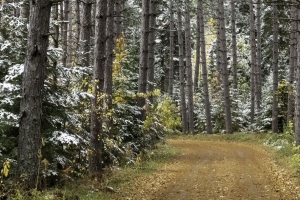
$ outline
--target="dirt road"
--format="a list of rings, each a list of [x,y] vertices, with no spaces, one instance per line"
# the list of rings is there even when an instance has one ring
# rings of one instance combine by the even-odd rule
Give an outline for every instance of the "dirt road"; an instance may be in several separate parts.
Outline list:
[[[167,164],[149,177],[144,177],[134,181],[136,189],[130,192],[121,194],[118,199],[131,199],[142,200],[140,199],[150,200],[154,199],[161,200],[207,200],[224,199],[228,200],[233,199],[255,200],[262,199],[278,200],[281,199],[285,200],[300,199],[300,192],[293,179],[287,172],[276,165],[267,152],[262,147],[225,142],[215,142],[184,140],[171,140],[168,142],[181,150],[181,155],[176,158],[173,162]]]

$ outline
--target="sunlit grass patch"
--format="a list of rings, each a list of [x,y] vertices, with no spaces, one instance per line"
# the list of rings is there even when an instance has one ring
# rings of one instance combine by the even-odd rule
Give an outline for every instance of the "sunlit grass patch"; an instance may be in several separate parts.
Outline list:
[[[270,135],[271,134],[263,133],[236,133],[232,134],[197,134],[191,135],[193,134],[185,135],[175,135],[167,136],[168,138],[173,139],[187,139],[194,140],[213,141],[225,141],[238,142],[242,142],[257,143],[262,144]]]

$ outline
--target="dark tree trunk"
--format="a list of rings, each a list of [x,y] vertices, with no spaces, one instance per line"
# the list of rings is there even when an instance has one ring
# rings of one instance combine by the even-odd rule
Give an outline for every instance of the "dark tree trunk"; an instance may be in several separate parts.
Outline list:
[[[299,146],[300,144],[300,42],[298,42],[297,45],[297,57],[296,74],[296,85],[295,102],[295,137],[296,145]],[[297,17],[296,19],[298,20],[297,25],[297,31],[296,36],[298,41],[300,41],[300,26],[299,22],[300,18],[300,10],[298,6],[296,13],[297,11]]]
[[[295,69],[297,65],[297,30],[298,22],[294,20],[291,22],[290,45],[290,59],[289,74],[288,79],[289,83],[288,101],[288,107],[287,120],[288,122],[293,120],[294,112],[294,100],[295,102],[294,93],[294,88],[293,88],[295,80]],[[297,11],[297,7],[295,6],[297,3],[297,1],[293,1],[294,6],[291,7],[291,18],[293,19],[297,19],[298,15]]]
[[[123,28],[123,16],[124,4],[124,0],[116,0],[115,11],[115,23],[114,21],[115,25],[115,34],[116,38],[119,38],[123,32],[124,31]]]
[[[168,92],[169,96],[172,96],[173,94],[173,90],[174,66],[174,31],[173,33],[174,27],[174,17],[173,4],[173,0],[170,0],[170,6],[169,10],[170,14],[170,52],[169,69],[169,75]]]
[[[107,8],[107,12],[106,33],[106,39],[107,37],[106,44],[106,51],[105,70],[104,89],[106,104],[106,112],[111,112],[112,106],[112,78],[113,66],[114,52],[113,54],[114,46],[114,10],[115,0],[108,0]],[[112,120],[110,117],[106,119],[106,123],[107,131],[110,132],[111,130],[112,124]]]
[[[186,60],[187,80],[188,109],[188,121],[189,133],[194,133],[194,113],[193,90],[193,80],[192,69],[191,50],[191,36],[190,17],[190,0],[186,0],[185,3],[186,3],[185,12],[185,40]]]
[[[81,55],[79,56],[80,60],[80,65],[84,67],[88,67],[90,64],[90,49],[91,29],[91,25],[92,27],[91,21],[92,23],[91,16],[92,6],[93,0],[85,0],[84,4],[83,5],[83,16],[81,25],[81,29],[80,36],[81,36],[80,47]]]
[[[72,4],[73,6],[72,1],[69,5],[69,12],[68,10],[69,15],[68,32],[68,40],[67,45],[68,43],[67,52],[67,66],[72,66],[73,52],[74,47],[73,42],[73,19]]]
[[[67,53],[68,47],[68,27],[69,21],[68,23],[69,17],[69,11],[70,1],[68,0],[64,0],[63,3],[64,6],[63,11],[64,11],[63,15],[62,32],[62,47],[63,51],[62,62],[63,67],[66,67],[67,63],[67,59],[68,51]]]
[[[197,24],[196,41],[196,55],[195,68],[194,85],[194,90],[196,93],[199,89],[199,79],[200,63],[201,45],[200,40],[201,24],[200,17],[201,19],[200,12],[200,3],[202,3],[202,1],[200,0],[198,0],[197,7]]]
[[[273,101],[272,120],[272,132],[274,133],[278,133],[278,102],[277,98],[278,86],[278,42],[278,9],[276,3],[273,3]]]
[[[96,173],[101,171],[103,167],[102,164],[103,156],[102,158],[103,142],[102,143],[103,135],[102,123],[103,115],[103,101],[101,97],[103,93],[104,83],[105,60],[106,38],[106,29],[105,29],[107,16],[107,0],[96,0],[96,8],[95,31],[95,46],[94,53],[95,51],[93,75],[94,85],[94,98],[92,99],[91,114],[91,137],[90,142],[91,152],[89,159],[89,169],[91,173]]]
[[[180,87],[180,100],[181,114],[181,118],[182,132],[184,133],[188,133],[188,129],[187,112],[186,104],[185,85],[185,81],[184,58],[184,45],[183,41],[182,22],[182,18],[180,6],[178,6],[177,14],[178,16],[178,35],[179,55],[179,67]]]
[[[256,103],[257,113],[258,115],[261,111],[262,92],[262,83],[261,78],[262,80],[261,64],[262,56],[261,37],[262,33],[261,32],[261,0],[258,0],[257,3],[257,43],[257,53],[256,72]]]
[[[205,105],[206,126],[206,131],[209,135],[210,134],[213,132],[212,129],[211,114],[210,101],[208,85],[207,69],[206,56],[206,52],[205,31],[203,9],[203,2],[202,0],[198,0],[198,13],[199,17],[200,27],[199,32],[200,30],[199,37],[200,35],[201,53],[201,61],[202,71],[203,85],[203,89]]]
[[[233,81],[233,87],[236,91],[238,88],[237,71],[237,47],[236,30],[236,16],[235,12],[236,12],[235,6],[236,4],[236,0],[231,0],[231,22],[232,28],[231,26],[232,36],[232,57]]]
[[[75,0],[75,10],[76,20],[76,24],[75,41],[76,45],[75,50],[76,54],[76,58],[77,60],[79,56],[78,52],[80,47],[79,43],[80,45],[80,36],[81,24],[80,9],[80,5],[81,5],[79,0]]]
[[[158,1],[156,0],[151,0],[150,7],[150,23],[148,47],[149,51],[148,60],[148,69],[147,76],[148,82],[147,87],[148,85],[147,91],[151,93],[153,90],[154,92],[154,70],[155,60],[154,53],[155,39],[155,35],[156,17],[156,12]],[[154,101],[153,94],[149,96],[149,100],[152,104]]]
[[[219,18],[218,23],[218,37],[219,43],[218,48],[219,60],[218,60],[221,72],[222,78],[223,91],[224,95],[225,114],[226,132],[228,133],[232,133],[232,129],[231,108],[230,92],[229,87],[229,76],[227,66],[227,55],[226,40],[225,21],[224,4],[224,0],[219,0],[218,7],[218,14]]]
[[[251,123],[255,122],[254,121],[255,115],[255,92],[256,84],[255,86],[256,80],[256,60],[256,43],[255,28],[255,24],[254,9],[253,2],[254,1],[250,0],[248,2],[250,10],[250,35],[251,53],[251,59],[250,63],[251,71],[250,77],[251,81],[250,80],[251,94],[251,113],[250,117],[251,119]]]
[[[27,185],[32,188],[37,180],[40,161],[42,155],[41,148],[41,129],[42,107],[43,92],[44,88],[45,72],[47,64],[47,50],[49,41],[48,39],[50,18],[51,6],[51,2],[47,0],[41,0],[37,1],[30,1],[30,12],[28,34],[28,38],[22,85],[22,90],[20,108],[21,108],[20,113],[19,140],[18,145],[18,175],[26,175],[28,178]]]
[[[141,33],[140,54],[139,68],[138,89],[138,93],[145,94],[146,92],[147,83],[148,59],[148,48],[149,28],[149,8],[150,4],[149,0],[143,0],[142,3],[142,28]],[[146,120],[145,119],[145,113],[143,109],[144,106],[146,102],[144,97],[138,97],[137,101],[137,105],[142,109],[139,118],[142,121]]]

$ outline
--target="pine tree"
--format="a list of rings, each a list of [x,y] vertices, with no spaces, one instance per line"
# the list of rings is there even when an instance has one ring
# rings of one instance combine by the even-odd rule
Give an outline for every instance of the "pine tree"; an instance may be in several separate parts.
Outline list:
[[[178,25],[178,35],[179,55],[179,68],[180,88],[180,98],[181,116],[182,132],[184,133],[188,133],[188,128],[187,111],[186,104],[185,85],[185,80],[184,75],[185,77],[184,66],[184,48],[182,26],[182,21],[181,8],[179,5],[177,9]]]
[[[211,111],[210,98],[208,84],[207,70],[206,55],[206,50],[205,31],[204,21],[203,10],[203,2],[202,0],[198,0],[198,13],[197,13],[199,16],[199,32],[201,51],[201,64],[202,68],[203,86],[204,96],[205,106],[206,126],[206,131],[209,135],[210,134],[214,131],[212,131]]]
[[[272,120],[272,132],[274,133],[278,133],[278,101],[277,97],[278,85],[278,52],[279,54],[278,45],[278,11],[277,4],[275,1],[272,6],[273,18],[273,101]]]
[[[39,163],[42,155],[41,149],[42,145],[41,128],[42,104],[44,85],[47,55],[49,29],[51,8],[51,2],[47,0],[41,0],[39,1],[30,1],[30,12],[28,34],[28,38],[22,86],[20,120],[18,150],[18,174],[27,176],[28,180],[26,184],[30,187],[34,187],[36,182],[37,175],[39,167]]]
[[[103,156],[103,131],[102,127],[103,119],[103,101],[102,96],[104,92],[104,77],[105,65],[106,33],[106,29],[102,28],[106,26],[107,12],[107,0],[97,0],[96,3],[95,35],[94,61],[93,78],[93,94],[94,96],[91,102],[91,131],[90,142],[91,152],[89,160],[89,169],[91,173],[100,172],[103,168],[102,164]]]
[[[193,91],[193,76],[192,69],[191,50],[191,36],[190,17],[190,8],[191,4],[190,0],[185,0],[185,42],[186,60],[187,80],[187,89],[188,105],[187,103],[188,111],[188,132],[190,133],[194,133],[194,110]]]
[[[219,15],[218,22],[218,42],[219,40],[218,51],[219,59],[218,59],[220,71],[221,71],[221,76],[223,88],[224,101],[225,105],[225,116],[226,132],[228,133],[232,133],[232,129],[231,108],[230,92],[229,87],[229,75],[227,67],[227,57],[226,38],[225,21],[224,4],[224,0],[219,0],[218,3],[218,17]]]
[[[149,12],[150,4],[149,0],[143,0],[142,3],[142,26],[141,35],[140,52],[139,71],[138,88],[138,92],[142,96],[138,97],[137,105],[141,108],[141,113],[139,119],[142,121],[146,120],[145,119],[145,113],[143,109],[144,106],[146,102],[145,97],[143,97],[143,94],[146,94],[147,79],[148,63],[148,48],[149,28]]]

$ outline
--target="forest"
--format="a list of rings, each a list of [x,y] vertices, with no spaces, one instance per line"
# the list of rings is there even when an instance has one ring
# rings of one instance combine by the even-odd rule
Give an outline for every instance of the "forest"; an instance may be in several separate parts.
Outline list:
[[[300,23],[300,4],[298,0],[218,0],[214,1],[204,0],[0,0],[0,161],[2,165],[0,190],[5,188],[4,183],[16,178],[20,184],[26,182],[26,188],[40,189],[57,184],[56,180],[61,176],[61,171],[72,170],[73,176],[77,178],[88,175],[99,176],[109,167],[134,165],[142,156],[147,154],[169,135],[205,134],[260,133],[282,134],[288,132],[293,138],[292,143],[296,146],[300,145]],[[47,179],[49,183],[43,183]]]

